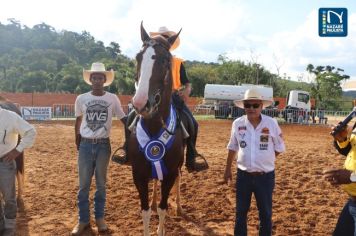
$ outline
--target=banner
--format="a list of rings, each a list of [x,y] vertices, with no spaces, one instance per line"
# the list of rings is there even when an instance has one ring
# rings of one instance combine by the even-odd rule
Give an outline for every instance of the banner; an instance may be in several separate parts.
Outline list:
[[[22,115],[25,120],[51,120],[52,116],[52,108],[50,107],[21,107],[21,111]]]

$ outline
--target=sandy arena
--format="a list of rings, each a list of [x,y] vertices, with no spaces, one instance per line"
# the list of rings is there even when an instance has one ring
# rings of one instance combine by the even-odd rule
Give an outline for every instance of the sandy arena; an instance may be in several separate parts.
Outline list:
[[[273,235],[330,235],[334,227],[347,196],[340,188],[334,188],[322,179],[322,170],[332,167],[343,167],[343,158],[332,148],[332,139],[329,133],[330,128],[304,125],[281,125],[286,143],[287,152],[279,156],[276,162],[276,185],[273,202]],[[34,147],[26,151],[25,162],[25,208],[18,214],[17,235],[69,235],[77,220],[76,194],[78,186],[77,173],[77,152],[74,144],[73,121],[65,123],[35,123],[38,134]],[[210,169],[204,172],[188,173],[183,166],[182,189],[182,203],[184,215],[178,218],[170,208],[166,223],[166,235],[233,235],[235,211],[235,201],[234,184],[228,185],[220,184],[223,176],[227,152],[226,147],[230,134],[231,120],[199,121],[200,127],[197,147],[199,152],[205,155],[210,165]],[[110,163],[108,178],[106,218],[110,231],[102,235],[142,235],[143,229],[138,195],[132,180],[131,167]],[[248,230],[250,235],[258,235],[258,217],[256,205],[254,199],[249,214]],[[122,145],[123,129],[121,123],[115,122],[112,134],[112,149]],[[158,217],[155,212],[151,218],[150,233],[154,236],[158,225]],[[93,218],[91,228],[83,235],[98,235]]]

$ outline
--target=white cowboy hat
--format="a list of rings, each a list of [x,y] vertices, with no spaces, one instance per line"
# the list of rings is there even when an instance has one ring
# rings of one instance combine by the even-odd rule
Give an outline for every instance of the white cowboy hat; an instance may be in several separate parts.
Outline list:
[[[92,69],[88,70],[83,69],[83,76],[84,80],[87,84],[92,85],[91,80],[90,82],[90,77],[92,73],[100,73],[105,74],[106,78],[106,83],[105,81],[104,86],[108,86],[109,85],[113,82],[114,78],[114,71],[111,69],[110,71],[106,71],[105,66],[103,63],[98,62],[94,62],[93,64],[92,62],[91,68]]]
[[[161,35],[165,35],[169,37],[171,37],[171,36],[176,34],[176,32],[172,31],[171,31],[165,26],[163,26],[158,29],[158,32],[150,32],[150,36],[153,37],[151,36]],[[179,46],[180,42],[180,40],[179,36],[178,36],[174,43],[170,48],[170,52],[171,51],[175,49]]]
[[[263,109],[271,105],[272,103],[272,101],[267,98],[263,97],[259,91],[255,88],[250,88],[252,89],[249,89],[245,92],[244,97],[242,100],[235,100],[234,103],[237,106],[241,108],[244,108],[244,103],[245,101],[254,100],[261,100],[263,104]]]

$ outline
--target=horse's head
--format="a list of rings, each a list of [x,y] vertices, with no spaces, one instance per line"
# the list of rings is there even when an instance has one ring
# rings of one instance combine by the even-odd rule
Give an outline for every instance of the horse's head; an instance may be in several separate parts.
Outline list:
[[[133,106],[139,114],[145,117],[152,117],[157,113],[161,105],[166,105],[168,107],[172,90],[171,60],[172,56],[169,50],[179,35],[180,31],[176,34],[170,37],[166,38],[160,35],[155,36],[151,38],[146,31],[141,22],[141,37],[143,44],[141,51],[136,55],[137,65],[137,72],[135,85],[136,87],[136,92],[133,98]]]

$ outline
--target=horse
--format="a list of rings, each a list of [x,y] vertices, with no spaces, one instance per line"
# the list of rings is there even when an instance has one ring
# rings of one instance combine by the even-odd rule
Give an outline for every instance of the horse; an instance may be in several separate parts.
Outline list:
[[[146,32],[142,22],[140,28],[143,47],[136,57],[137,63],[137,75],[135,79],[136,92],[132,100],[133,106],[139,116],[135,132],[131,132],[128,142],[128,146],[127,155],[132,165],[132,171],[134,183],[138,191],[141,205],[143,223],[144,227],[144,236],[149,236],[149,224],[151,213],[151,209],[149,208],[148,189],[149,181],[154,178],[158,178],[161,182],[161,198],[157,210],[159,218],[159,224],[157,232],[159,236],[165,235],[164,223],[168,207],[168,198],[171,190],[176,180],[179,180],[180,172],[184,159],[184,133],[177,120],[177,114],[171,102],[172,88],[171,56],[169,49],[179,35],[180,31],[167,39],[159,35],[151,38]]]
[[[22,209],[24,205],[23,197],[24,183],[24,154],[23,152],[15,159],[17,168],[16,177],[18,185],[17,194],[17,204],[19,209]],[[0,96],[0,107],[14,112],[21,116],[21,112],[15,104],[11,102]],[[18,141],[19,143],[20,141],[20,136]]]

